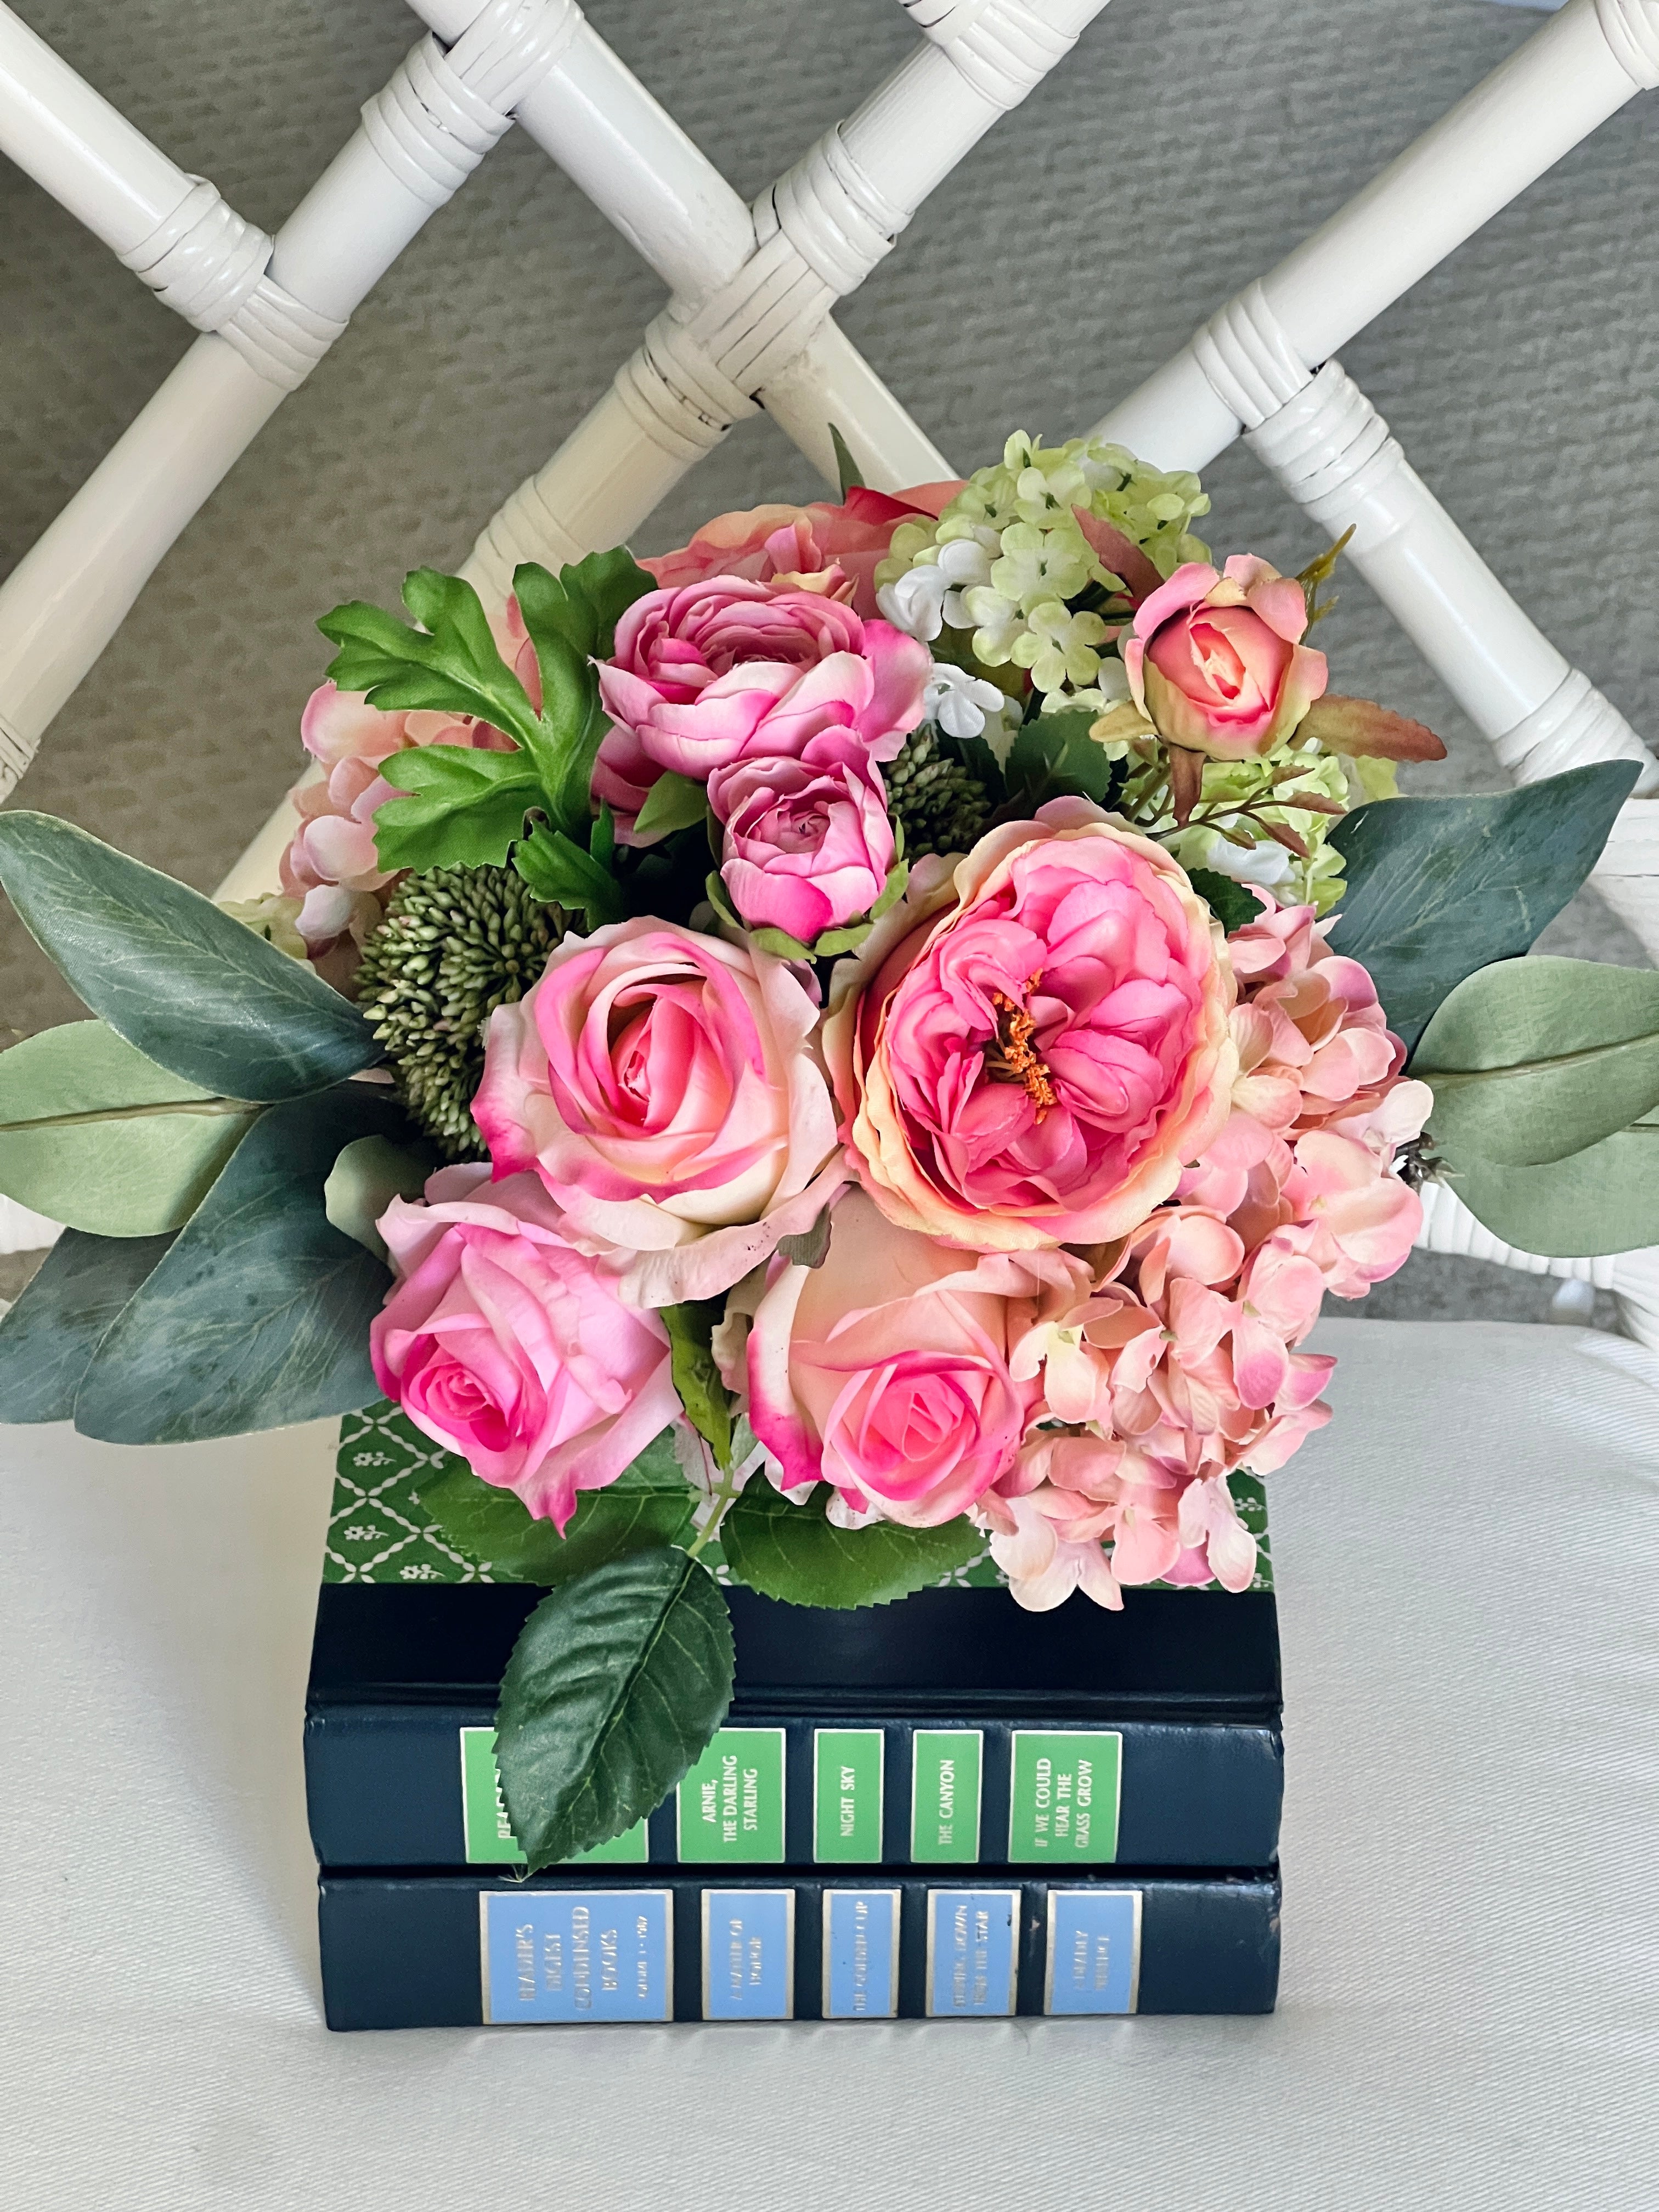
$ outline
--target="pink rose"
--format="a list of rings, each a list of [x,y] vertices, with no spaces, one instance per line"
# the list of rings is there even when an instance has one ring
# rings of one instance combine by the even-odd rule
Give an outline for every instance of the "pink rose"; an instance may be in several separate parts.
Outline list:
[[[865,488],[854,488],[839,506],[820,501],[802,507],[777,504],[722,514],[701,526],[686,547],[640,562],[662,586],[672,589],[716,574],[821,588],[820,579],[867,619],[877,613],[873,570],[886,554],[896,524],[918,514],[935,518],[963,486],[956,480],[917,487],[891,495]]]
[[[1080,1263],[1062,1254],[968,1255],[893,1225],[856,1189],[836,1201],[828,1255],[817,1269],[776,1263],[748,1336],[749,1414],[756,1433],[781,1462],[784,1486],[828,1480],[855,1516],[872,1512],[913,1526],[937,1526],[970,1507],[1012,1463],[1040,1395],[1035,1383],[1017,1382],[1009,1367],[1009,1348],[1024,1332],[1045,1282],[1078,1286],[1087,1279]]]
[[[854,735],[876,761],[891,759],[923,715],[923,692],[932,668],[926,647],[880,621],[866,622],[842,603],[817,593],[725,575],[676,589],[649,592],[627,610],[617,627],[614,658],[599,667],[602,698],[619,732],[659,768],[700,779],[739,757],[798,757],[812,738],[837,728]]]
[[[919,863],[907,898],[878,923],[854,960],[838,969],[823,1042],[857,1173],[885,1212],[901,1224],[980,1249],[1103,1242],[1136,1229],[1224,1124],[1237,1060],[1227,1027],[1234,987],[1222,939],[1181,868],[1164,848],[1126,830],[1086,801],[1066,798],[988,834],[951,872],[936,860]]]
[[[1258,757],[1291,735],[1311,704],[1326,690],[1327,659],[1300,642],[1308,624],[1303,587],[1254,556],[1230,557],[1222,574],[1206,563],[1186,563],[1139,605],[1121,653],[1134,701],[1169,744],[1222,761]]]
[[[681,1410],[672,1377],[667,1333],[659,1316],[625,1306],[610,1279],[560,1235],[556,1209],[534,1176],[518,1176],[491,1184],[488,1168],[467,1165],[442,1170],[429,1181],[424,1204],[395,1200],[380,1224],[398,1277],[371,1330],[371,1353],[379,1385],[433,1441],[459,1454],[484,1481],[514,1491],[533,1516],[550,1518],[562,1533],[574,1510],[578,1492],[611,1484]]]
[[[810,739],[799,758],[742,760],[715,770],[708,784],[709,805],[726,827],[721,877],[738,917],[750,927],[774,926],[810,946],[821,933],[866,915],[883,894],[896,846],[881,776],[862,745],[839,729]]]
[[[484,1073],[473,1111],[500,1176],[533,1169],[557,1203],[565,1232],[605,1258],[629,1303],[653,1306],[717,1296],[775,1251],[779,1237],[805,1232],[847,1174],[836,1153],[834,1109],[812,1049],[817,1003],[788,965],[757,951],[645,918],[563,939],[532,992],[490,1017]]]

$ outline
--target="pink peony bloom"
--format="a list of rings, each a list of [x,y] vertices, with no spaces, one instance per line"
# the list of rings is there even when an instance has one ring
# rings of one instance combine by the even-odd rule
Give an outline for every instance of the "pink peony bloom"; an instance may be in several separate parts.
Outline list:
[[[817,1003],[787,964],[747,947],[644,918],[563,939],[529,994],[490,1017],[484,1074],[473,1109],[499,1176],[533,1169],[558,1204],[565,1233],[605,1259],[630,1304],[655,1306],[718,1295],[773,1253],[780,1237],[807,1231],[847,1174],[836,1152],[833,1106],[812,1050]]]
[[[865,488],[854,488],[840,505],[820,501],[801,507],[776,503],[723,514],[702,526],[686,547],[640,562],[665,587],[673,590],[716,574],[828,590],[849,599],[856,613],[868,619],[877,615],[874,574],[898,523],[917,514],[936,517],[963,486],[959,480],[918,487],[890,495]]]
[[[580,1492],[611,1483],[681,1409],[672,1377],[668,1335],[659,1316],[624,1306],[611,1280],[560,1235],[557,1210],[535,1176],[520,1175],[491,1184],[488,1168],[471,1165],[442,1170],[428,1182],[424,1204],[395,1200],[380,1224],[398,1277],[370,1332],[376,1381],[425,1435],[462,1456],[484,1481],[514,1491],[533,1516],[550,1518],[562,1534]]]
[[[657,767],[699,779],[741,757],[799,757],[812,738],[831,729],[848,732],[877,761],[891,759],[921,719],[931,663],[926,647],[880,621],[866,622],[841,601],[817,593],[726,575],[678,588],[648,592],[626,611],[617,627],[614,658],[599,668],[604,703],[623,738]],[[600,756],[611,769],[620,757],[613,745]]]
[[[1308,615],[1302,586],[1254,556],[1234,556],[1221,574],[1206,563],[1186,563],[1139,605],[1121,653],[1133,699],[1169,744],[1219,760],[1242,760],[1262,756],[1292,734],[1310,707],[1327,689],[1326,656],[1302,644]]]
[[[883,894],[896,847],[881,777],[866,750],[841,729],[811,738],[799,758],[744,759],[715,770],[708,784],[709,805],[726,826],[721,878],[738,917],[750,927],[775,927],[811,946],[820,933],[866,915]]]
[[[884,1212],[898,1224],[980,1250],[1099,1242],[1130,1232],[1176,1188],[1184,1164],[1197,1158],[1225,1123],[1237,1057],[1227,1028],[1234,982],[1218,934],[1178,864],[1159,846],[1131,833],[1080,799],[1048,803],[1035,820],[993,830],[955,869],[925,860],[912,876],[910,895],[878,924],[854,960],[838,969],[823,1042],[857,1173]]]
[[[1076,1292],[1087,1283],[1083,1264],[1063,1254],[968,1255],[891,1224],[860,1191],[852,1190],[836,1203],[828,1256],[817,1269],[775,1262],[747,1340],[750,1416],[755,1432],[781,1462],[782,1486],[828,1480],[853,1508],[914,1526],[937,1526],[970,1507],[1012,1463],[1039,1396],[1034,1382],[1016,1381],[1008,1358],[1045,1285]]]

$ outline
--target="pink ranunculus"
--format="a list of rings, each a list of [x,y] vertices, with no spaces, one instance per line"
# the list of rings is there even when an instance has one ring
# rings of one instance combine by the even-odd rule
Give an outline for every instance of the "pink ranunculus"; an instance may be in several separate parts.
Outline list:
[[[605,1256],[629,1303],[656,1306],[718,1295],[773,1253],[781,1237],[805,1232],[848,1174],[836,1151],[834,1108],[812,1049],[817,1002],[788,965],[760,951],[647,918],[564,938],[529,994],[491,1015],[475,1115],[499,1176],[534,1170],[558,1204],[567,1233]]]
[[[862,487],[853,488],[842,503],[814,502],[802,507],[776,503],[723,514],[702,526],[686,546],[663,556],[644,558],[640,564],[663,586],[672,590],[715,574],[830,590],[849,599],[856,613],[868,619],[877,614],[873,570],[886,554],[896,525],[918,514],[936,517],[963,486],[958,479],[888,495]]]
[[[980,1249],[1095,1243],[1128,1234],[1175,1189],[1184,1164],[1198,1158],[1224,1123],[1237,1060],[1227,1025],[1235,989],[1223,942],[1180,866],[1162,847],[1131,833],[1084,799],[1061,799],[1043,806],[1036,820],[993,830],[954,870],[925,860],[911,877],[911,894],[877,925],[855,958],[837,969],[823,1041],[856,1172],[885,1212],[898,1224]]]
[[[699,779],[739,758],[799,757],[811,738],[832,729],[846,732],[876,761],[890,760],[921,719],[931,662],[926,647],[882,621],[865,621],[839,600],[811,592],[720,574],[676,589],[649,592],[627,610],[617,624],[613,659],[599,665],[600,692],[613,721],[658,768]]]
[[[750,1424],[780,1463],[783,1487],[825,1480],[855,1509],[915,1526],[935,1526],[969,1509],[1012,1463],[1040,1395],[1035,1383],[1014,1379],[1008,1351],[1027,1329],[1036,1298],[1054,1284],[1070,1284],[1073,1296],[1087,1285],[1083,1264],[1060,1252],[969,1255],[891,1224],[860,1190],[844,1192],[834,1207],[828,1256],[817,1269],[775,1262],[747,1340]]]
[[[708,783],[708,802],[725,828],[721,878],[738,917],[749,927],[774,927],[811,945],[822,933],[865,915],[882,896],[896,853],[881,775],[863,746],[838,728],[811,739],[799,758],[744,759],[714,771]]]
[[[491,1183],[488,1167],[466,1165],[441,1170],[429,1181],[423,1204],[395,1200],[380,1223],[398,1278],[371,1329],[371,1353],[378,1383],[425,1435],[462,1456],[484,1481],[514,1491],[533,1516],[550,1518],[562,1533],[575,1508],[578,1492],[608,1486],[678,1413],[667,1332],[658,1316],[623,1304],[612,1279],[561,1235],[557,1209],[535,1176],[520,1175]]]
[[[1258,757],[1291,735],[1310,706],[1327,689],[1326,656],[1302,644],[1308,617],[1303,587],[1254,556],[1234,556],[1220,574],[1206,563],[1186,563],[1138,607],[1121,653],[1133,699],[1169,744],[1221,761]]]

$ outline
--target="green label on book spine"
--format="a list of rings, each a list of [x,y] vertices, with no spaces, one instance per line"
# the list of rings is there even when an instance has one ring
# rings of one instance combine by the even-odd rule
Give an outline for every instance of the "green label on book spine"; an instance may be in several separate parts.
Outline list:
[[[882,1850],[884,1735],[880,1729],[819,1729],[814,1735],[814,1857],[818,1863],[878,1863]]]
[[[913,1735],[911,1856],[915,1862],[933,1863],[975,1863],[979,1858],[983,1735],[978,1730],[918,1730]]]
[[[1008,1856],[1012,1864],[1061,1860],[1073,1863],[1108,1863],[1116,1856],[1121,1782],[1121,1735],[1098,1731],[1058,1732],[1016,1730],[1013,1735]]]
[[[512,1833],[501,1792],[495,1752],[495,1730],[486,1727],[471,1727],[459,1730],[465,1853],[468,1864],[494,1863],[524,1864],[524,1857]],[[585,1852],[568,1863],[647,1863],[649,1856],[647,1826],[643,1820],[622,1834]]]
[[[720,1730],[680,1784],[677,1794],[678,1857],[684,1863],[781,1863],[784,1859],[784,1729],[725,1728]]]

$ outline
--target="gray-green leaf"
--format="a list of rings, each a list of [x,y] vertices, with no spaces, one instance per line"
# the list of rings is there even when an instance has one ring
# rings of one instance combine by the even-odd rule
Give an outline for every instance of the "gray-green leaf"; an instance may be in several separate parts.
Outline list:
[[[156,1065],[102,1022],[88,1020],[45,1031],[0,1054],[0,1191],[52,1219],[106,1237],[149,1237],[176,1229],[189,1217],[263,1108],[219,1097]]]
[[[1659,1121],[1651,1116],[1565,1159],[1542,1166],[1502,1167],[1478,1158],[1467,1161],[1450,1178],[1450,1187],[1492,1234],[1525,1251],[1547,1256],[1578,1257],[1618,1253],[1659,1243]]]
[[[173,1443],[242,1433],[349,1411],[379,1397],[368,1353],[368,1328],[391,1279],[386,1267],[325,1218],[324,1183],[342,1148],[358,1136],[403,1127],[397,1109],[368,1086],[353,1085],[270,1110],[250,1133],[166,1255],[100,1342],[76,1400],[75,1421],[82,1433],[119,1443]]]
[[[1494,964],[1466,979],[1446,1000],[1426,1029],[1412,1067],[1436,1093],[1429,1125],[1436,1151],[1456,1170],[1475,1158],[1505,1166],[1530,1166],[1561,1160],[1614,1134],[1659,1106],[1659,972],[1540,956]]]
[[[335,1084],[380,1058],[380,1048],[357,1009],[317,976],[198,894],[61,820],[36,811],[0,811],[0,880],[23,921],[83,1002],[131,1044],[161,1066],[217,1096],[252,1101],[286,1100]]]
[[[513,1492],[488,1484],[463,1465],[420,1487],[421,1503],[453,1545],[501,1577],[555,1588],[628,1553],[690,1542],[696,1498],[674,1455],[672,1430],[665,1430],[616,1482],[603,1489],[582,1493],[562,1539],[550,1520],[532,1518]]]
[[[1603,762],[1505,793],[1445,798],[1408,797],[1373,802],[1353,810],[1332,829],[1329,842],[1345,856],[1347,880],[1340,915],[1328,933],[1333,951],[1361,962],[1371,975],[1390,1025],[1413,1050],[1437,1006],[1463,979],[1489,963],[1523,954],[1586,879],[1638,771],[1634,763]]]
[[[726,1603],[708,1571],[678,1550],[662,1548],[629,1553],[556,1589],[537,1607],[519,1638],[503,1679],[496,1721],[498,1763],[509,1820],[532,1872],[568,1859],[621,1833],[660,1803],[707,1746],[729,1710],[735,1654]]]
[[[985,1537],[961,1516],[936,1528],[912,1528],[885,1522],[859,1530],[839,1529],[824,1516],[830,1486],[820,1484],[805,1505],[792,1504],[765,1481],[755,1479],[746,1486],[721,1522],[721,1542],[727,1567],[735,1578],[765,1595],[797,1605],[843,1609],[885,1603],[934,1584],[985,1551]]]
[[[129,1300],[161,1261],[173,1240],[169,1236],[111,1238],[66,1229],[9,1310],[0,1317],[0,1423],[16,1424],[68,1420],[74,1412],[76,1392],[102,1337]]]

